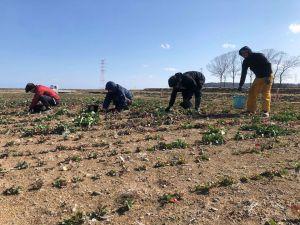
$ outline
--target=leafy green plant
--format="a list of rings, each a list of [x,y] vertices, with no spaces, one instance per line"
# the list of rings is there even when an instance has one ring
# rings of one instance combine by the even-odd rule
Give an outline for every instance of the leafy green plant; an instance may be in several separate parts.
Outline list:
[[[163,206],[170,203],[177,203],[182,200],[182,195],[178,193],[173,193],[175,194],[165,194],[159,198],[159,201],[162,206]]]
[[[126,214],[124,213],[128,211],[132,208],[135,201],[134,198],[136,197],[132,194],[123,194],[118,201],[119,201],[120,206],[117,210],[117,213],[121,215]]]
[[[60,221],[59,225],[80,225],[84,224],[85,220],[84,215],[82,212],[77,212],[76,214],[71,216],[70,218],[66,219],[64,219],[61,223]]]
[[[22,188],[19,186],[13,186],[3,191],[3,195],[9,196],[10,195],[16,195],[20,194]]]
[[[231,186],[233,183],[234,185],[234,181],[233,178],[229,177],[230,176],[226,176],[224,177],[218,182],[218,186],[220,187],[224,187]]]
[[[152,147],[147,149],[147,151],[164,150],[170,150],[176,148],[180,149],[184,149],[188,147],[188,145],[185,141],[178,139],[170,143],[160,142],[156,145]]]
[[[84,127],[84,128],[88,128],[98,123],[99,119],[99,115],[93,111],[89,112],[83,112],[74,119],[75,126]]]
[[[107,206],[105,206],[99,205],[101,206],[98,206],[96,210],[88,214],[88,217],[92,220],[94,219],[99,221],[103,220],[103,218],[106,214],[107,216],[108,211]]]
[[[67,182],[66,179],[58,177],[58,178],[55,179],[53,183],[52,182],[53,187],[58,188],[60,189],[65,187],[67,186]]]
[[[213,127],[210,127],[209,130],[204,133],[202,137],[202,143],[205,144],[220,145],[225,143],[224,134],[225,136],[225,131],[221,129]]]
[[[196,185],[192,191],[193,192],[200,195],[208,195],[210,191],[210,190],[213,186],[209,183],[208,183],[204,185]]]
[[[16,166],[14,167],[19,170],[26,169],[30,166],[29,165],[26,161],[21,161],[23,162],[18,162]]]
[[[278,114],[272,116],[271,119],[277,121],[287,123],[287,122],[300,120],[300,113],[295,112],[291,111],[286,111],[282,112]]]

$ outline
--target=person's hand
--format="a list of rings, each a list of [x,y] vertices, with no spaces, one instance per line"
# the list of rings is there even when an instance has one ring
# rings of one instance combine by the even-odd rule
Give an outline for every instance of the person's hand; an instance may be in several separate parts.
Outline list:
[[[170,107],[168,106],[165,110],[165,112],[170,112]]]
[[[238,91],[242,91],[242,86],[239,86]]]
[[[268,85],[271,83],[270,78],[271,77],[265,77],[264,80],[265,84]]]

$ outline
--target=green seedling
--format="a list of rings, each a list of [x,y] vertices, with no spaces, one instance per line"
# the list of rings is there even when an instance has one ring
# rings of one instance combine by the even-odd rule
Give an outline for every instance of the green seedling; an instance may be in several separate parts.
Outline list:
[[[193,192],[200,195],[208,195],[212,186],[212,185],[208,183],[204,185],[196,185],[193,191],[191,192]]]
[[[84,214],[81,212],[77,212],[76,214],[67,219],[64,219],[61,223],[60,221],[59,225],[80,225],[84,224],[85,220]]]
[[[227,176],[223,178],[218,182],[218,186],[220,187],[224,187],[231,186],[233,183],[234,185],[234,180],[230,177]]]
[[[112,177],[117,176],[117,171],[113,170],[109,170],[111,171],[107,172],[108,173],[105,175],[110,176]]]
[[[21,191],[22,188],[19,186],[13,186],[9,188],[5,190],[4,189],[3,195],[9,196],[10,195],[19,195]]]
[[[52,182],[53,187],[61,189],[67,186],[67,182],[66,179],[62,178],[56,178],[53,183]]]
[[[104,219],[103,217],[107,215],[108,213],[108,211],[107,206],[103,206],[101,205],[99,206],[98,206],[96,210],[88,214],[89,219],[92,220],[94,219],[100,221]]]
[[[145,165],[141,166],[140,166],[134,169],[136,171],[146,171],[147,170]]]
[[[213,127],[210,127],[208,131],[204,133],[202,139],[202,143],[208,145],[212,144],[213,145],[220,145],[225,143],[224,134],[225,136],[225,131],[221,129]]]
[[[121,196],[119,202],[120,206],[117,210],[117,212],[119,215],[123,215],[133,207],[134,201],[134,196],[130,194],[126,194]]]
[[[93,112],[83,112],[74,119],[74,122],[75,126],[86,128],[90,128],[92,126],[97,124],[99,120],[99,115],[96,113],[92,111]]]
[[[26,161],[21,161],[23,162],[18,162],[16,166],[14,167],[19,170],[26,169],[30,166],[29,165]]]
[[[291,111],[285,111],[283,112],[282,112],[271,117],[271,119],[277,121],[285,123],[287,123],[291,121],[295,121],[300,120],[300,113],[295,112]]]
[[[160,204],[163,206],[170,203],[177,203],[182,200],[182,195],[178,193],[173,193],[175,194],[165,194],[161,197],[159,199]]]
[[[73,178],[72,176],[71,182],[74,183],[82,182],[83,180],[84,179],[78,176],[74,176]]]
[[[30,191],[36,191],[41,189],[44,183],[43,181],[39,179],[40,180],[37,180],[33,183],[30,185],[29,190]]]

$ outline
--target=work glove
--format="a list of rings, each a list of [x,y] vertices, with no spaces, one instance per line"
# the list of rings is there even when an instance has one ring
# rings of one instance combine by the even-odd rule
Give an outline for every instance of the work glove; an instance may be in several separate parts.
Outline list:
[[[267,86],[268,85],[272,82],[271,81],[270,77],[264,77],[264,82]]]
[[[165,110],[165,112],[170,112],[170,108],[172,107],[168,106]]]
[[[242,86],[239,86],[238,91],[242,91]]]

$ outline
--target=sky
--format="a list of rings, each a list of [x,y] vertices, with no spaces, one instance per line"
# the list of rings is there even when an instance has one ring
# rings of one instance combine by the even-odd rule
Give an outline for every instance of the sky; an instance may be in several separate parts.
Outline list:
[[[219,55],[247,45],[255,51],[270,48],[284,51],[291,55],[300,55],[300,0],[163,0],[35,0],[0,0],[0,87],[11,87],[22,88],[29,82],[48,85],[55,84],[62,88],[100,88],[104,86],[100,78],[100,61],[105,58],[105,81],[113,81],[129,88],[166,87],[168,78],[176,72],[183,72],[191,70],[202,70],[209,83],[219,80],[207,71],[206,66],[210,60]],[[288,82],[300,82],[300,70],[292,73]]]

